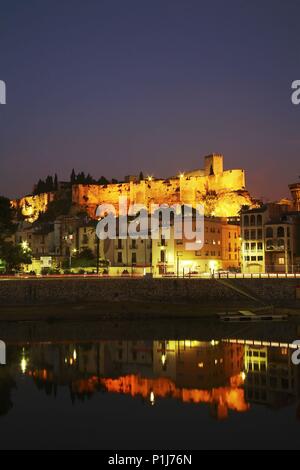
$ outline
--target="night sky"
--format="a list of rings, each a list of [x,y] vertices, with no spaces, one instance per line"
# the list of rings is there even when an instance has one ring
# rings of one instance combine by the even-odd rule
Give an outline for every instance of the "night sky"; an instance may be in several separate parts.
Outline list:
[[[147,173],[166,178],[181,171],[203,167],[202,157],[210,152],[224,153],[226,168],[245,168],[247,178],[247,187],[254,196],[272,199],[288,195],[288,183],[297,181],[300,174],[300,107],[291,104],[291,82],[300,78],[300,0],[209,0],[83,0],[0,0],[0,79],[7,83],[7,105],[0,105],[0,194],[13,197],[29,193],[37,179],[57,172],[60,180],[68,179],[72,169],[89,172],[96,178],[102,176],[121,179],[127,174]]]

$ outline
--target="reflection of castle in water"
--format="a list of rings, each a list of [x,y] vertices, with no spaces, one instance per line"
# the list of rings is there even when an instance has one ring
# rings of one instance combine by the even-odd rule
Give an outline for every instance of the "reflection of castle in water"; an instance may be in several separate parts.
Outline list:
[[[257,341],[227,340],[221,341],[194,341],[190,340],[148,341],[105,341],[93,343],[67,344],[40,344],[32,345],[26,350],[22,349],[21,367],[24,374],[32,377],[37,387],[44,390],[50,395],[56,395],[60,386],[68,386],[72,401],[86,399],[98,391],[127,394],[133,397],[141,397],[148,403],[155,404],[159,399],[168,398],[176,399],[188,403],[209,403],[212,414],[220,418],[226,418],[230,409],[239,412],[247,411],[252,403],[263,404],[271,406],[283,406],[296,401],[299,395],[299,377],[298,368],[291,363],[292,350],[289,344],[279,343],[264,343]]]

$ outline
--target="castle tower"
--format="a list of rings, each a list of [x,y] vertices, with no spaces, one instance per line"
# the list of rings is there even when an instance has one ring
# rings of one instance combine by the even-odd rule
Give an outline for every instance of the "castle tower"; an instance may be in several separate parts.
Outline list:
[[[292,197],[294,205],[294,208],[295,210],[300,212],[300,183],[293,183],[295,184],[290,184],[289,187]]]
[[[223,155],[219,154],[210,154],[212,155],[205,156],[204,159],[205,164],[204,171],[205,176],[214,175],[221,175],[223,172]]]

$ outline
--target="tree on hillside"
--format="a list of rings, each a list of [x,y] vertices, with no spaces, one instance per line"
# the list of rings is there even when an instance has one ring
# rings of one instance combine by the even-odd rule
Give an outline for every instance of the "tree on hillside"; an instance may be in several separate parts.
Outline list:
[[[57,190],[58,185],[57,176],[55,173],[55,177],[48,175],[45,180],[39,179],[37,184],[35,185],[34,189],[33,194],[36,195],[43,193],[50,192]]]
[[[11,206],[10,201],[9,199],[2,196],[0,196],[0,241],[5,238],[9,236],[15,232],[16,226],[13,222],[13,220],[15,213],[14,209]]]
[[[70,176],[70,180],[71,184],[77,183],[76,182],[76,176],[74,168],[73,168]]]
[[[104,185],[108,184],[110,182],[103,176],[101,176],[98,181],[99,184]]]
[[[0,197],[0,258],[4,263],[6,267],[6,271],[9,272],[19,269],[21,265],[25,263],[30,265],[31,261],[30,253],[28,249],[24,248],[20,245],[16,245],[7,239],[14,234],[17,226],[14,224],[13,220],[15,213],[14,209],[11,207],[10,200],[4,197]]]

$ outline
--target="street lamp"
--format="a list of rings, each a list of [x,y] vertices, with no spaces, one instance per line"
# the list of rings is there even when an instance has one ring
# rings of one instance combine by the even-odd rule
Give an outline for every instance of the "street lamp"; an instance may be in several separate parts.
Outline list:
[[[75,255],[77,253],[77,249],[75,248],[71,250],[70,248],[70,251],[69,266],[71,269],[72,259],[72,253]]]
[[[180,260],[179,257],[182,256],[182,251],[177,251],[177,277],[179,277],[179,264]]]
[[[21,245],[24,252],[26,252],[28,250],[29,246],[27,241],[22,241]]]

